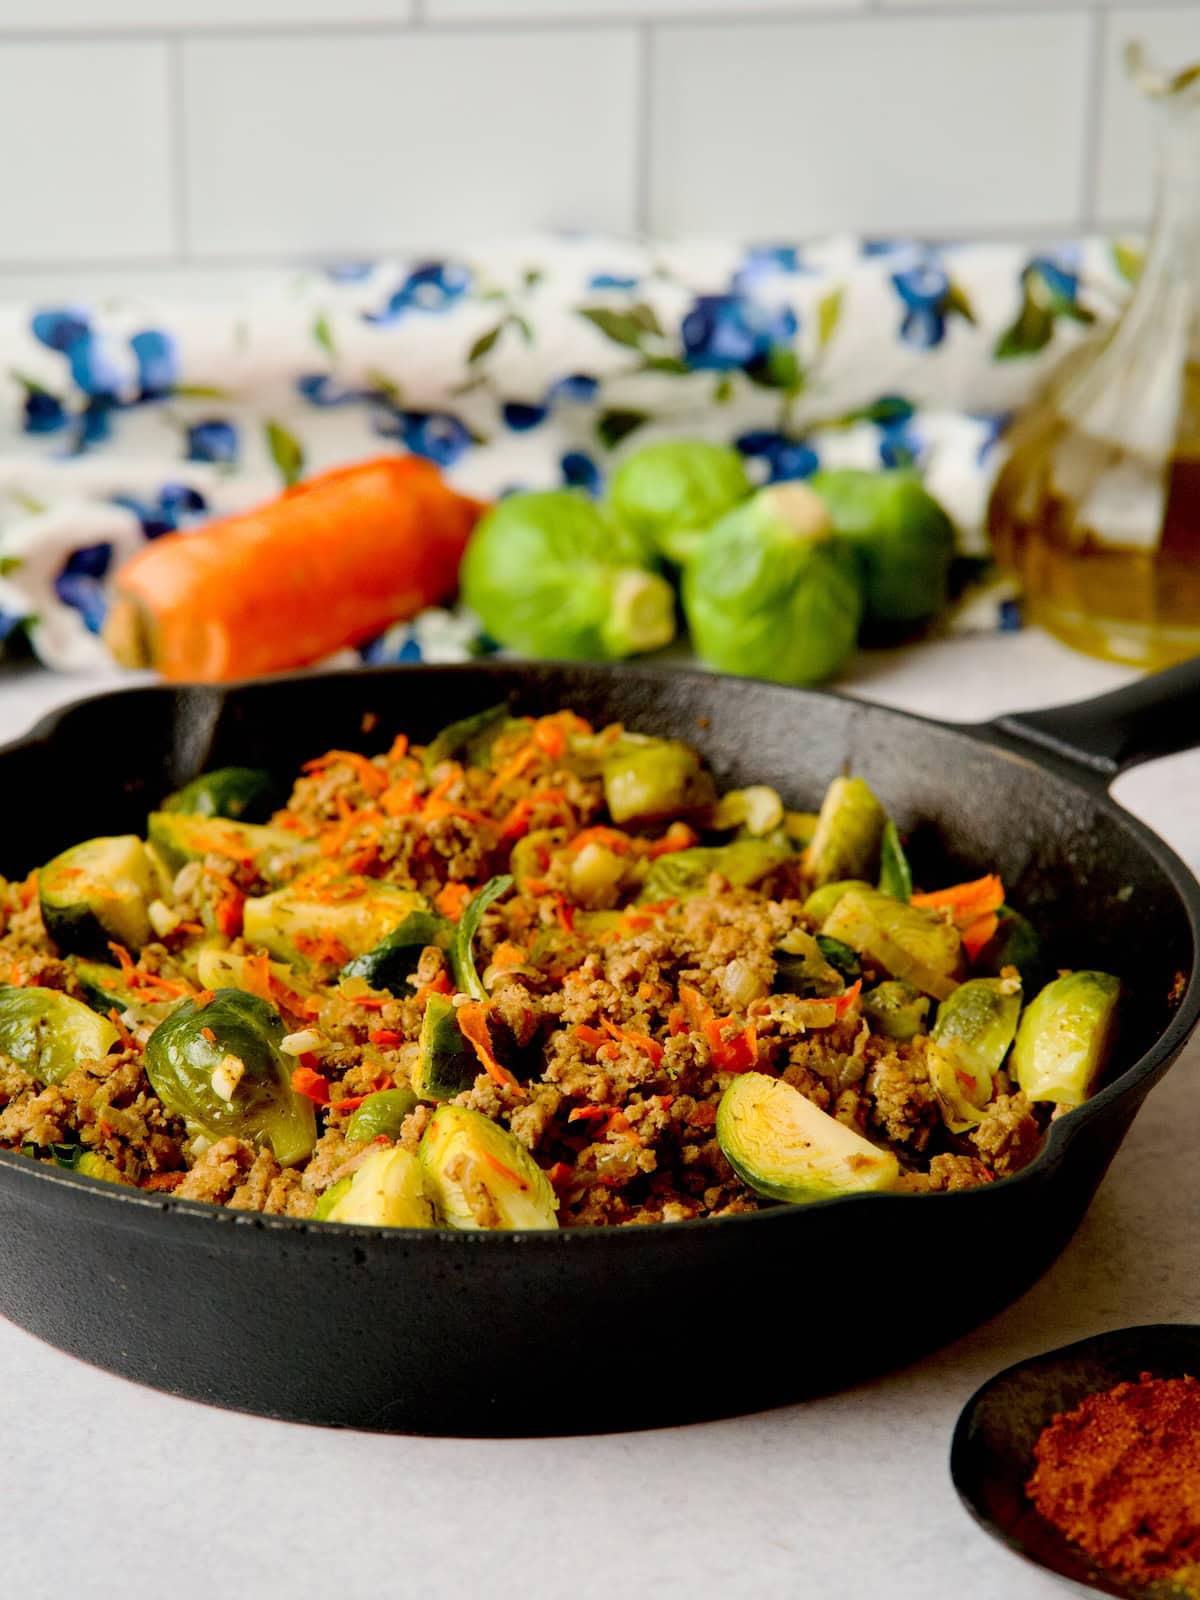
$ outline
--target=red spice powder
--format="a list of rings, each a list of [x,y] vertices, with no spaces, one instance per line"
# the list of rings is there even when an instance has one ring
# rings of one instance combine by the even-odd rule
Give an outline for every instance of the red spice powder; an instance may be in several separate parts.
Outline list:
[[[1088,1397],[1071,1412],[1057,1415],[1041,1434],[1035,1447],[1036,1467],[1025,1489],[1038,1511],[1101,1566],[1137,1585],[1170,1578],[1194,1591],[1200,1575],[1200,1382],[1193,1376],[1159,1380],[1144,1372],[1137,1383],[1124,1383]]]

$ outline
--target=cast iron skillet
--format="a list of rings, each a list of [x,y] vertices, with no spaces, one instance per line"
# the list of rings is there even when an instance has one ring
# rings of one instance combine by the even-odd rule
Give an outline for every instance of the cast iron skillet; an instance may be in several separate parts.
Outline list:
[[[64,709],[0,754],[0,792],[8,798],[0,871],[18,875],[82,836],[137,829],[162,795],[208,766],[243,762],[287,773],[327,747],[385,748],[400,728],[417,737],[510,695],[522,713],[573,707],[598,725],[610,720],[699,743],[723,784],[770,783],[795,807],[815,809],[827,780],[846,764],[866,777],[912,839],[917,877],[928,883],[998,869],[1012,898],[1048,933],[1053,958],[1118,971],[1128,983],[1122,1044],[1109,1081],[1084,1108],[1054,1124],[1046,1148],[1022,1174],[975,1190],[931,1196],[864,1196],[697,1223],[529,1234],[375,1230],[263,1217],[117,1189],[0,1152],[0,1311],[35,1334],[97,1365],[180,1395],[282,1418],[356,1427],[469,1435],[580,1432],[660,1425],[784,1403],[894,1366],[949,1340],[1013,1300],[1049,1265],[1071,1235],[1145,1095],[1176,1057],[1200,1015],[1200,887],[1169,848],[1109,799],[1105,786],[1123,767],[1187,747],[1200,721],[1200,660],[1089,703],[973,727],[948,727],[847,698],[680,670],[547,664],[401,668],[264,681],[228,689],[151,687],[102,696]]]

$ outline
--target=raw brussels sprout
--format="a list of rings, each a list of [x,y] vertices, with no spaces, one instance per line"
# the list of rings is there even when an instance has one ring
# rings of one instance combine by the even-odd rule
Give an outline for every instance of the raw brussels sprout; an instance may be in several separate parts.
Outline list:
[[[897,900],[909,901],[913,887],[911,869],[894,821],[888,817],[881,836],[879,889]]]
[[[418,1097],[411,1089],[395,1088],[376,1092],[367,1096],[353,1114],[345,1131],[347,1140],[369,1141],[384,1135],[391,1139],[398,1138],[405,1120],[418,1103]]]
[[[841,994],[844,988],[843,976],[837,965],[831,962],[818,939],[803,929],[795,928],[787,933],[773,954],[776,970],[773,987],[776,992],[821,998]],[[825,941],[827,945],[838,941]]]
[[[997,911],[997,930],[976,954],[973,965],[981,973],[997,975],[1007,966],[1015,967],[1020,974],[1025,992],[1035,992],[1045,974],[1045,961],[1039,937],[1032,925],[1022,914],[1004,905]]]
[[[866,782],[862,778],[838,777],[831,782],[824,797],[815,833],[808,849],[808,868],[813,881],[819,886],[849,879],[863,879],[872,874],[879,860],[881,842],[887,820],[886,813]]]
[[[935,911],[901,903],[874,889],[853,889],[844,893],[822,927],[822,933],[844,942],[894,977],[913,983],[922,991],[944,1001],[956,988],[963,969],[961,938],[956,928]]]
[[[1117,978],[1101,971],[1083,970],[1064,974],[1043,988],[1029,1005],[1021,1021],[1013,1057],[1014,1070],[1021,1088],[1031,1100],[1046,1100],[1073,1107],[1085,1101],[1105,1063],[1113,1041],[1121,985]]]
[[[203,773],[163,800],[159,810],[201,816],[254,821],[268,818],[277,794],[277,785],[266,770],[243,767],[225,767]]]
[[[716,800],[715,789],[697,752],[681,742],[628,736],[602,766],[605,800],[614,823],[646,823],[707,808]]]
[[[258,1144],[265,1140],[282,1166],[298,1164],[310,1156],[316,1137],[314,1105],[291,1089],[291,1062],[279,1050],[285,1031],[277,1009],[258,997],[229,987],[218,991],[205,1007],[188,1000],[154,1030],[144,1050],[145,1070],[154,1090],[168,1109],[183,1117],[192,1129],[215,1139],[232,1135]]]
[[[461,568],[462,596],[495,641],[530,656],[575,659],[615,659],[669,644],[675,632],[674,592],[664,578],[646,570],[648,556],[636,536],[607,519],[586,496],[570,491],[513,494],[492,507],[476,527]]]
[[[871,890],[874,886],[865,880],[859,879],[845,879],[826,884],[809,895],[804,905],[805,914],[813,921],[821,924],[825,922],[846,892],[860,889]]]
[[[740,456],[733,448],[701,441],[684,440],[647,445],[634,453],[614,472],[609,489],[609,502],[618,519],[637,534],[643,542],[677,564],[684,565],[692,557],[714,522],[754,491]]]
[[[935,616],[946,607],[948,572],[955,548],[954,526],[939,503],[924,489],[918,476],[910,470],[874,471],[839,469],[816,472],[807,482],[826,505],[835,531],[852,545],[862,563],[867,623],[887,627],[907,627]]]
[[[833,536],[822,504],[804,485],[795,483],[765,489],[718,521],[684,571],[683,604],[698,655],[722,671],[796,684],[819,682],[835,673],[854,648],[862,610],[861,580],[854,551]]]
[[[995,1077],[1013,1041],[1021,1008],[1021,988],[1019,978],[976,978],[963,983],[940,1005],[927,1054],[929,1074],[945,1123],[952,1132],[961,1133],[981,1120],[982,1109],[992,1098]]]
[[[715,830],[738,829],[752,837],[764,837],[783,827],[788,837],[793,837],[785,824],[785,813],[781,799],[775,790],[765,785],[756,785],[740,790],[731,790],[722,795],[713,811],[712,826]],[[801,842],[807,843],[812,834],[808,834]]]
[[[443,761],[454,759],[465,759],[468,764],[483,764],[495,739],[511,719],[508,703],[504,702],[447,725],[435,736],[426,749],[424,757],[424,767],[427,774]]]
[[[862,1011],[874,1032],[902,1042],[906,1042],[926,1031],[931,1001],[911,984],[898,980],[888,980],[863,993],[861,1001]]]
[[[0,1050],[41,1084],[60,1084],[82,1061],[103,1058],[118,1040],[118,1031],[107,1017],[101,1016],[87,1006],[57,990],[34,986],[0,986]]]
[[[670,898],[686,898],[704,891],[710,873],[718,872],[734,887],[749,887],[758,883],[795,856],[788,844],[767,840],[743,839],[721,846],[691,848],[663,855],[653,862],[645,879],[640,899],[647,904]]]
[[[435,1226],[433,1207],[425,1189],[421,1164],[415,1155],[400,1147],[395,1146],[371,1152],[353,1174],[346,1188],[333,1200],[320,1219],[339,1223],[393,1227],[428,1228]]]
[[[756,1071],[739,1074],[725,1091],[718,1106],[716,1132],[721,1149],[736,1172],[756,1193],[768,1199],[800,1203],[892,1187],[900,1174],[896,1156],[877,1147],[843,1123],[824,1113],[791,1084]]]
[[[434,1114],[423,1135],[418,1152],[426,1184],[441,1221],[456,1229],[557,1229],[557,1198],[547,1177],[513,1135],[480,1113],[455,1105],[441,1105]]]

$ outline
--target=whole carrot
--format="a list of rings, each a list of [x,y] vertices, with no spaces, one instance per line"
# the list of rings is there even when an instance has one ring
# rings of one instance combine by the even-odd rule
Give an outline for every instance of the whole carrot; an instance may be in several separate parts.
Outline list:
[[[117,573],[115,598],[103,632],[108,646],[122,665],[156,667],[167,679],[215,681],[253,676],[306,664],[374,636],[392,623],[453,595],[465,543],[484,506],[451,490],[431,464],[417,457],[383,457],[322,473],[255,509],[216,521],[195,532],[167,534],[141,551]]]

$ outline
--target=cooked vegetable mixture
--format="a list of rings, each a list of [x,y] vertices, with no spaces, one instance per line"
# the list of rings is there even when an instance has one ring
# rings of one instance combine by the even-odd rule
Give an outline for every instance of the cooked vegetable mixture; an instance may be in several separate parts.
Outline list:
[[[199,776],[147,818],[146,835],[88,839],[0,893],[0,1146],[100,1179],[243,1209],[357,1224],[494,1229],[678,1221],[873,1190],[944,1191],[986,1183],[1031,1161],[1051,1118],[1085,1101],[1103,1065],[1118,1008],[1119,982],[1101,972],[1045,973],[1037,935],[994,877],[915,892],[900,833],[861,778],[835,778],[818,816],[791,812],[770,787],[719,794],[696,750],[614,726],[596,730],[572,712],[517,719],[502,705],[450,726],[425,748],[399,734],[382,755],[332,749],[306,764],[285,806],[271,814],[272,777],[240,767]]]

